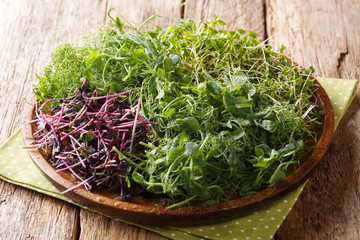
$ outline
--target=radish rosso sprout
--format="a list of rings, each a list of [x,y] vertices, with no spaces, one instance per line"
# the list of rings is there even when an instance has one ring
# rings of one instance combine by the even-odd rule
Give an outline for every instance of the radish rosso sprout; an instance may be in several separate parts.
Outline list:
[[[90,92],[89,82],[85,80],[81,88],[71,98],[51,99],[43,103],[40,107],[36,107],[36,116],[31,122],[37,124],[38,128],[35,132],[32,147],[39,148],[47,153],[50,161],[58,172],[69,171],[77,182],[75,186],[64,191],[64,193],[71,191],[83,185],[88,190],[92,191],[104,189],[119,191],[119,198],[130,198],[134,193],[133,188],[130,192],[131,183],[129,184],[131,168],[130,164],[117,153],[118,149],[123,153],[140,153],[144,148],[139,142],[153,142],[155,134],[150,132],[149,125],[154,123],[144,119],[139,112],[141,101],[135,106],[128,105],[124,96],[130,93],[130,91],[99,96],[97,90]],[[56,102],[55,107],[49,108],[50,103]],[[140,188],[139,192],[144,190]]]

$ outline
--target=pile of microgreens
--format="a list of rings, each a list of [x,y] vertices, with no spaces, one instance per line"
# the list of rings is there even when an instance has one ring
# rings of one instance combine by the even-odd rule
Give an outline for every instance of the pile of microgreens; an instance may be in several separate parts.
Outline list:
[[[85,80],[83,84],[73,97],[57,99],[49,99],[36,109],[36,116],[31,122],[37,124],[38,130],[32,135],[36,138],[31,147],[41,148],[48,152],[50,161],[57,169],[57,172],[68,171],[80,182],[73,188],[65,190],[63,194],[82,185],[91,192],[100,189],[116,190],[120,192],[120,198],[128,198],[131,194],[126,186],[130,185],[129,174],[130,164],[137,165],[120,153],[124,151],[130,156],[143,150],[140,143],[155,138],[148,132],[150,121],[144,120],[139,112],[140,106],[140,100],[135,107],[128,106],[124,97],[129,91],[101,96],[97,96],[97,90],[90,91],[89,83]],[[49,110],[48,105],[55,102],[59,104]],[[122,161],[119,156],[128,159]]]
[[[276,53],[266,42],[260,42],[254,32],[239,29],[235,31],[218,30],[217,26],[226,24],[219,19],[196,22],[190,19],[180,19],[177,24],[164,29],[157,27],[146,31],[133,27],[125,27],[119,18],[112,19],[114,23],[102,28],[87,39],[87,43],[81,46],[62,44],[54,52],[50,63],[38,77],[40,81],[35,87],[34,91],[40,103],[53,99],[73,99],[85,79],[89,80],[91,90],[109,97],[127,91],[126,95],[118,95],[119,100],[126,96],[127,108],[138,106],[141,117],[157,124],[145,124],[148,134],[156,133],[156,141],[150,137],[133,140],[141,143],[142,151],[133,152],[117,142],[108,145],[115,147],[110,159],[126,165],[126,173],[119,171],[117,184],[130,190],[135,182],[151,193],[160,194],[169,202],[168,208],[177,207],[198,200],[205,204],[211,204],[230,199],[234,194],[244,196],[282,180],[300,163],[302,157],[311,150],[306,144],[317,139],[315,127],[322,113],[316,111],[312,96],[315,90],[312,75],[313,69],[301,69],[290,62],[283,54],[283,47]],[[57,125],[59,117],[43,116],[45,122],[44,133],[49,134],[54,133],[45,120],[54,119],[53,124]],[[88,174],[83,180],[85,187],[96,177]],[[50,156],[52,161],[68,157],[57,153]],[[86,135],[80,135],[86,142],[82,149],[87,155]],[[77,159],[73,151],[71,156],[77,166],[81,166]],[[60,100],[51,103],[59,109],[62,105]],[[116,175],[109,164],[109,177]],[[54,164],[63,170],[71,167]],[[98,164],[107,165],[97,158]],[[106,167],[102,174],[107,175]],[[74,146],[79,139],[74,140]],[[101,146],[95,153],[101,151]]]

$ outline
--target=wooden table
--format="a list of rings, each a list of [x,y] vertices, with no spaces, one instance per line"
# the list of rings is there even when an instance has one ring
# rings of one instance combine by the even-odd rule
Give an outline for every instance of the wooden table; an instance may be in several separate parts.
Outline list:
[[[4,142],[20,125],[23,116],[25,103],[24,99],[31,95],[31,85],[36,81],[35,74],[41,71],[55,46],[61,42],[69,42],[79,38],[106,21],[109,8],[114,7],[118,10],[114,13],[138,24],[156,12],[165,17],[157,19],[154,23],[164,26],[173,19],[184,17],[198,17],[211,19],[216,15],[228,22],[227,29],[241,28],[259,33],[260,40],[269,38],[270,43],[276,47],[282,44],[287,48],[286,53],[301,65],[314,67],[318,76],[360,79],[360,2],[355,0],[319,0],[315,1],[259,0],[187,0],[188,6],[181,6],[182,0],[81,0],[73,1],[67,0],[19,1],[1,0],[0,6],[0,143]],[[277,239],[360,239],[360,110],[359,91],[349,110],[336,131],[330,149],[310,180],[293,209],[279,229]],[[59,200],[5,182],[0,180],[0,239],[165,239],[160,236],[142,229],[108,219]]]

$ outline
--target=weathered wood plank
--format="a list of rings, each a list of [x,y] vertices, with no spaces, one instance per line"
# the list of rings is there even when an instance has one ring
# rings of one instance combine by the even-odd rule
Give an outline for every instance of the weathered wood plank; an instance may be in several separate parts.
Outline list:
[[[48,197],[33,191],[14,186],[8,183],[1,181],[0,184],[0,225],[0,239],[76,239],[78,230],[78,222],[79,214],[78,210],[71,205],[63,201]]]
[[[98,214],[87,211],[80,211],[81,226],[81,231],[80,240],[95,239],[111,240],[115,239],[130,240],[134,239],[141,240],[163,240],[168,239],[159,235],[141,228],[135,226],[120,222],[109,219]]]
[[[340,124],[333,138],[329,151],[309,182],[290,214],[282,225],[278,232],[279,239],[359,239],[360,225],[360,201],[358,193],[360,188],[360,151],[359,142],[360,114],[358,110],[360,106],[360,95],[358,91],[355,99],[348,112]],[[292,56],[295,61],[305,66],[313,65],[317,71],[317,75],[332,77],[353,78],[360,79],[360,59],[359,55],[360,43],[360,31],[357,25],[360,21],[360,3],[356,1],[291,1],[279,0],[273,1],[267,0],[267,29],[273,45],[278,46],[281,42],[287,49],[287,54]]]
[[[24,99],[32,95],[31,86],[35,81],[35,73],[41,71],[53,48],[62,41],[73,41],[89,31],[89,29],[104,22],[106,3],[101,1],[14,1],[6,0],[0,2],[0,58],[2,62],[0,66],[0,142],[5,141],[15,129],[19,127],[23,117],[25,103]],[[79,214],[78,208],[63,202],[23,188],[0,181],[0,239],[76,239]],[[101,15],[95,15],[88,18],[89,14],[101,12]]]
[[[270,43],[275,47],[282,44],[287,47],[286,54],[305,66],[313,65],[316,70],[318,75],[323,76],[327,76],[340,77],[338,65],[343,55],[347,53],[347,41],[343,16],[341,10],[334,1],[317,1],[316,3],[308,1],[300,2],[291,2],[282,1],[268,1],[267,8],[267,28],[270,38]]]
[[[250,30],[255,32],[259,34],[259,39],[263,40],[266,38],[264,20],[264,0],[255,0],[251,1],[245,0],[189,0],[185,2],[187,5],[185,8],[185,18],[199,18],[209,20],[213,20],[215,16],[219,16],[220,19],[224,20],[228,24],[224,27],[228,30],[235,30],[241,28],[247,31]]]
[[[131,0],[110,0],[108,4],[108,9],[114,8],[114,11],[110,14],[113,16],[120,16],[121,18],[133,23],[137,26],[156,13],[164,17],[160,18],[157,18],[148,23],[148,28],[157,25],[164,27],[168,26],[172,21],[181,17],[181,1],[165,1],[167,0],[159,1],[153,0],[149,1]],[[102,216],[101,215],[92,213],[86,210],[80,210],[80,239],[127,239],[162,240],[166,238],[152,232],[127,224],[115,221]]]
[[[160,25],[158,26],[163,27],[170,26],[168,25],[181,17],[181,0],[168,1],[164,0],[149,0],[145,1],[139,0],[109,0],[108,9],[113,8],[115,11],[111,14],[119,16],[130,23],[135,24],[133,25],[138,26],[153,15],[157,14],[162,17],[156,18],[148,23],[146,27],[150,28],[153,26]]]

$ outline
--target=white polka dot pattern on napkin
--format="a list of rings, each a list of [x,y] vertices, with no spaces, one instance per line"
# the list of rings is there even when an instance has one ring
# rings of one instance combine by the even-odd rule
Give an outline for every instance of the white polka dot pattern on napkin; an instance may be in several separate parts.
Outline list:
[[[356,90],[357,80],[332,79],[319,77],[317,79],[319,83],[320,83],[327,93],[332,103],[334,111],[334,119],[337,120],[334,127],[336,128],[342,117],[352,101],[348,100],[353,98]]]
[[[8,139],[1,147],[0,163],[0,175],[5,181],[9,180],[13,183],[19,183],[19,185],[38,191],[44,189],[48,191],[61,196],[58,190],[42,175],[40,171],[32,162],[30,157],[27,152],[24,148],[23,140],[21,136],[21,131]],[[1,170],[5,170],[7,171],[1,171]]]

